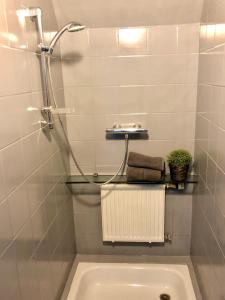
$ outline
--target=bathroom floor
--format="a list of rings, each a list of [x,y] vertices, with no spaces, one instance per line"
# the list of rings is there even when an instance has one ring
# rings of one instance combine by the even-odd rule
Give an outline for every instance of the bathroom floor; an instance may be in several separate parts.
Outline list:
[[[187,256],[183,257],[167,256],[162,257],[146,256],[129,256],[125,255],[123,256],[101,255],[77,255],[63,294],[61,300],[66,300],[69,292],[70,286],[78,265],[81,262],[90,263],[122,263],[163,264],[185,264],[188,266],[196,296],[197,300],[201,300],[202,299],[200,295],[192,264],[190,258]],[[158,283],[157,285],[140,287],[140,289],[132,288],[132,286],[124,286],[119,289],[120,293],[118,294],[118,289],[114,286],[110,287],[113,289],[110,293],[107,286],[107,290],[103,289],[96,289],[97,286],[90,286],[87,293],[92,295],[91,299],[106,299],[110,300],[115,299],[121,300],[126,299],[141,299],[146,300],[150,298],[153,299],[169,299],[170,298],[164,298],[162,294],[168,294],[171,299],[176,300],[180,299],[173,288],[168,286],[167,290],[163,289]],[[105,291],[108,295],[103,295]],[[113,296],[109,298],[109,295]],[[138,295],[135,294],[138,292]],[[162,298],[159,296],[162,295]],[[92,288],[94,287],[94,291]]]

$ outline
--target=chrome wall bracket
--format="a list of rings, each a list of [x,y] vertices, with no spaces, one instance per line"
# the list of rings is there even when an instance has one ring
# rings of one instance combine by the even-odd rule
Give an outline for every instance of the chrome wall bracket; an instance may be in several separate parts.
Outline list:
[[[172,243],[172,239],[173,235],[172,233],[165,233],[164,238],[165,243]]]
[[[54,125],[52,111],[52,107],[50,106],[48,107],[42,107],[41,111],[43,118],[44,116],[44,121],[41,122],[43,128],[44,127],[45,127],[47,124],[49,128],[52,129],[54,128]]]
[[[170,182],[172,183],[167,183],[166,185],[166,189],[169,190],[173,190],[184,191],[185,189],[185,183],[174,183]]]

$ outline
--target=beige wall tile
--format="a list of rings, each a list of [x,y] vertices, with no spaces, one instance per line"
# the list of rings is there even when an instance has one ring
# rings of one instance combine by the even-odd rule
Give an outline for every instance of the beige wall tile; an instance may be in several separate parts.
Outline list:
[[[3,45],[9,45],[8,32],[8,28],[6,15],[5,4],[5,0],[1,0],[0,3],[0,44]]]
[[[204,299],[219,298],[224,292],[224,287],[219,283],[224,281],[224,219],[224,210],[222,189],[224,189],[224,174],[225,169],[224,160],[224,143],[225,139],[223,122],[224,100],[224,69],[224,26],[225,16],[223,11],[224,5],[223,1],[204,1],[201,29],[200,34],[199,81],[197,106],[196,141],[195,146],[196,150],[195,159],[198,173],[202,181],[201,186],[196,192],[193,210],[192,233],[192,244],[191,249],[192,257],[198,280],[201,282],[200,288]],[[208,274],[209,267],[212,270],[210,277]]]
[[[95,92],[89,87],[75,87],[71,86],[73,87],[66,87],[64,91],[65,93],[65,99],[66,107],[70,109],[72,114],[72,112],[76,114],[87,114],[93,111],[93,107],[92,94]]]
[[[138,27],[136,28],[120,28],[117,30],[118,40],[119,54],[122,55],[134,55],[147,54],[148,52],[148,34],[147,36],[148,29],[143,27]]]
[[[148,35],[149,49],[151,54],[157,54],[155,55],[162,54],[173,54],[177,53],[178,43],[178,27],[176,26],[153,26],[149,28],[149,37]]]
[[[178,53],[199,53],[199,31],[200,29],[199,24],[187,24],[183,25],[179,25],[178,28]]]
[[[106,57],[102,57],[98,58],[91,58],[90,63],[90,69],[91,85],[95,86],[114,85],[118,85],[119,83],[120,70],[119,65],[119,59],[116,57],[110,57],[104,58]]]
[[[63,70],[63,80],[66,87],[69,86],[85,86],[90,85],[91,81],[90,70],[90,62],[89,58],[85,57],[80,57],[74,60],[65,60],[62,62]],[[74,72],[74,69],[76,69],[76,72]]]
[[[75,241],[74,230],[69,223],[72,218],[72,210],[68,208],[68,204],[60,208],[56,217],[54,206],[49,205],[51,197],[65,173],[61,158],[58,154],[54,156],[54,152],[58,151],[55,138],[57,135],[55,131],[44,133],[40,128],[41,115],[39,110],[43,105],[42,87],[41,83],[39,59],[35,53],[37,49],[37,31],[34,23],[28,18],[22,18],[21,9],[36,6],[43,8],[43,16],[45,35],[48,39],[57,28],[56,21],[51,1],[39,0],[0,0],[0,62],[1,66],[0,85],[1,120],[0,141],[0,224],[0,271],[2,279],[0,286],[0,296],[6,299],[40,299],[39,287],[40,279],[36,277],[39,271],[35,253],[39,250],[49,265],[57,244],[61,252],[60,260],[56,254],[53,261],[62,263],[62,259],[67,262],[63,269],[58,269],[58,281],[54,282],[55,298],[61,291],[61,287],[65,281],[75,253]],[[64,95],[60,92],[63,87],[61,66],[59,60],[52,67],[53,78],[59,105],[64,106]],[[50,286],[53,272],[49,267],[52,273],[41,280],[42,286]],[[48,209],[48,216],[54,216],[56,219],[43,219],[41,213],[41,208]],[[61,192],[61,198],[67,199],[67,203],[71,201],[68,194]],[[30,217],[34,212],[35,218],[31,220],[35,225],[31,226]],[[64,235],[65,232],[73,231],[70,235]],[[38,235],[40,227],[42,231],[42,236]],[[68,164],[68,155],[64,157]],[[47,193],[52,192],[47,198]],[[56,142],[60,143],[59,137]]]
[[[14,50],[9,48],[5,48],[1,47],[0,50],[0,59],[1,65],[6,64],[7,66],[5,73],[1,72],[0,82],[0,96],[22,93],[30,91],[29,79],[28,75],[27,56],[26,52],[22,51]]]
[[[89,32],[89,48],[88,52],[90,56],[113,56],[117,54],[118,54],[118,39],[117,32],[115,28],[98,28],[96,29],[92,28],[94,29],[89,29],[88,34]]]
[[[28,219],[29,215],[29,206],[28,202],[26,186],[22,185],[8,197],[9,208],[13,233],[14,235],[15,236]]]

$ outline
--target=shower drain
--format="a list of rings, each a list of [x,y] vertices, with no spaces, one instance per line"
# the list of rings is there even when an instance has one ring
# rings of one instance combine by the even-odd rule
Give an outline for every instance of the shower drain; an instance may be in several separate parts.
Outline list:
[[[170,295],[166,294],[161,294],[160,296],[160,300],[170,300],[171,299]]]

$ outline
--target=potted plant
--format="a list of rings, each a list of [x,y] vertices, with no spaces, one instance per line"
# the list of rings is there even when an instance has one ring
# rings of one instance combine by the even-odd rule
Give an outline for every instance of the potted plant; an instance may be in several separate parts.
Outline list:
[[[192,161],[192,157],[191,155],[188,151],[181,149],[180,149],[172,151],[168,156],[167,159],[169,166],[170,170],[170,174],[172,181],[180,183],[181,182],[185,182],[187,179],[189,168]]]

